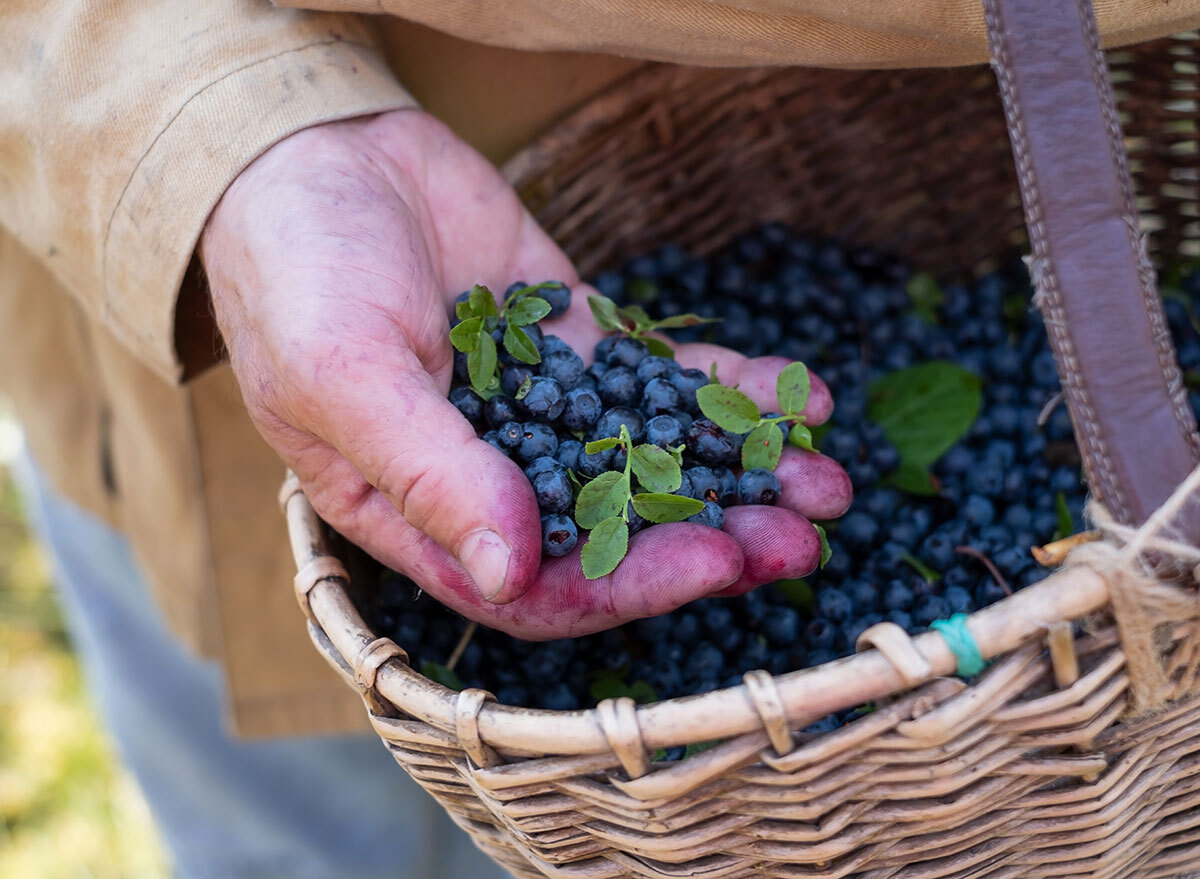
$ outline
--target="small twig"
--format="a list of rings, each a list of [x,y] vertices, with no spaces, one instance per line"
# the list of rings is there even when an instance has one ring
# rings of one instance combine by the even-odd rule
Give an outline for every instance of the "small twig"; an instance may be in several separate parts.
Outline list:
[[[445,667],[452,672],[461,658],[477,629],[479,625],[474,621],[470,621],[447,661]]]
[[[1031,554],[1038,563],[1044,567],[1056,567],[1062,564],[1069,552],[1076,547],[1083,544],[1098,540],[1102,537],[1099,531],[1084,531],[1044,545],[1031,547]]]
[[[991,560],[982,552],[972,547],[963,545],[955,548],[955,552],[973,557],[982,562],[998,585],[1003,589],[1006,594],[1011,596],[1013,592],[1010,585]]]
[[[1036,424],[1039,428],[1045,425],[1057,407],[1063,402],[1065,395],[1065,391],[1059,391],[1051,397],[1043,407],[1038,416]]]

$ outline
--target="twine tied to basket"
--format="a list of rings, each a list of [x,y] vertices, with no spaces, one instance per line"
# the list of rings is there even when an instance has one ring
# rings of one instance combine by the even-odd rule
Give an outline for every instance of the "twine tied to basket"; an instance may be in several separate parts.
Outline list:
[[[1200,547],[1180,538],[1178,524],[1187,506],[1200,500],[1200,467],[1196,468],[1142,526],[1135,528],[1118,523],[1100,501],[1089,500],[1086,514],[1103,536],[1100,540],[1079,545],[1068,554],[1065,564],[1087,566],[1107,581],[1113,613],[1122,644],[1130,685],[1131,709],[1136,715],[1160,709],[1171,693],[1162,655],[1166,645],[1162,639],[1164,625],[1200,618],[1200,601],[1193,587],[1200,577]]]

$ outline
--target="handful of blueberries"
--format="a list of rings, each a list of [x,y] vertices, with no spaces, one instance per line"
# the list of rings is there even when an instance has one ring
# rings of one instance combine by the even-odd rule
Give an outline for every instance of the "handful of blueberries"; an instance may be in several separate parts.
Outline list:
[[[449,398],[484,440],[522,466],[535,494],[541,514],[544,555],[564,556],[578,544],[581,529],[592,529],[591,545],[584,548],[583,565],[586,576],[600,577],[614,569],[626,552],[628,536],[657,522],[687,521],[717,528],[724,524],[723,508],[733,504],[776,504],[782,485],[772,471],[779,454],[757,461],[742,454],[747,432],[730,431],[705,415],[704,391],[711,379],[702,370],[680,367],[661,340],[611,334],[596,345],[591,366],[566,341],[542,331],[538,321],[565,313],[571,292],[559,281],[530,285],[520,282],[510,286],[499,308],[483,286],[462,294],[456,302],[456,322],[450,337],[456,346],[455,375],[460,383]],[[803,383],[803,395],[791,416],[766,416],[762,422],[799,423],[808,385],[807,369],[793,363],[791,377]],[[739,477],[732,469],[746,464],[770,465],[746,467]],[[720,404],[708,407],[722,421]],[[598,315],[611,306],[592,306]]]

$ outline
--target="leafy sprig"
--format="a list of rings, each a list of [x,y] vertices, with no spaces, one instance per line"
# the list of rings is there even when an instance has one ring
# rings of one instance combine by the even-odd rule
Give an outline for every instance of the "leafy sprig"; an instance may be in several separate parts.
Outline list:
[[[460,321],[450,332],[450,340],[454,348],[466,354],[470,384],[476,392],[486,399],[499,391],[498,351],[492,333],[504,323],[502,345],[509,355],[527,364],[538,364],[541,358],[537,347],[523,327],[534,324],[550,313],[552,307],[546,300],[534,294],[543,287],[552,286],[554,281],[519,288],[507,296],[502,306],[497,307],[492,291],[482,285],[473,286],[467,301],[456,304],[456,315]]]
[[[593,294],[587,299],[597,325],[606,330],[622,333],[632,338],[641,340],[652,354],[674,359],[674,350],[662,340],[646,335],[654,331],[690,327],[705,323],[719,322],[719,318],[705,318],[695,314],[682,314],[655,320],[639,305],[619,307],[608,297]]]
[[[776,390],[781,415],[764,417],[753,400],[736,388],[713,383],[700,388],[697,392],[697,401],[703,414],[723,429],[746,436],[742,449],[742,464],[745,469],[758,468],[774,470],[780,459],[785,439],[782,425],[791,422],[786,438],[788,443],[806,450],[813,450],[812,435],[802,412],[810,396],[811,380],[806,365],[794,361],[779,374]]]
[[[625,470],[604,472],[584,485],[576,499],[575,520],[579,527],[590,530],[590,538],[581,552],[582,570],[588,579],[596,579],[612,572],[628,552],[630,509],[653,524],[681,521],[703,510],[705,502],[676,494],[682,483],[682,471],[679,458],[682,448],[666,450],[650,444],[634,445],[627,426],[622,425],[620,436],[595,440],[585,446],[586,453],[594,454],[611,449],[624,448],[626,456]],[[634,493],[634,476],[641,491]]]

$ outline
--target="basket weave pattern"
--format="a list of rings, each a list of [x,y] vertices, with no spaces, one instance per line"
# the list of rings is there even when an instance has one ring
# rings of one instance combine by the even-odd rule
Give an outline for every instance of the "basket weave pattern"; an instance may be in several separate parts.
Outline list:
[[[900,879],[1041,879],[1045,877],[1183,877],[1200,868],[1200,627],[1186,619],[1162,632],[1170,702],[1163,711],[1130,717],[1130,682],[1118,633],[1107,617],[1109,585],[1092,571],[1069,569],[971,617],[972,632],[993,665],[970,686],[951,676],[956,660],[936,633],[910,638],[896,627],[876,626],[859,656],[777,678],[751,672],[742,687],[635,709],[631,700],[608,700],[592,712],[546,712],[496,706],[483,691],[450,692],[413,672],[401,647],[368,631],[350,600],[354,554],[334,558],[330,537],[293,481],[282,494],[298,567],[297,590],[316,647],[362,693],[374,727],[396,759],[489,854],[518,877],[752,877]],[[1021,210],[996,83],[987,69],[869,72],[780,70],[710,71],[651,66],[588,107],[512,162],[507,173],[538,218],[587,274],[670,240],[702,253],[769,218],[892,252],[939,273],[977,269],[1008,255],[1023,238]],[[1187,35],[1111,55],[1135,181],[1154,251],[1170,260],[1199,252],[1196,104],[1199,38]],[[825,714],[870,700],[877,709],[834,733],[815,737],[793,732]],[[650,761],[655,749],[712,739],[722,744],[677,763]],[[1073,623],[1086,616],[1094,633],[1075,639]]]

